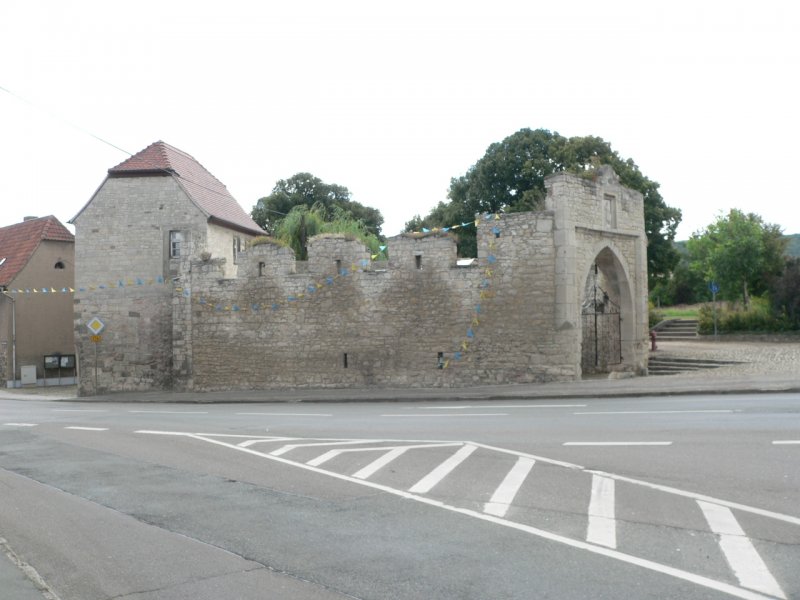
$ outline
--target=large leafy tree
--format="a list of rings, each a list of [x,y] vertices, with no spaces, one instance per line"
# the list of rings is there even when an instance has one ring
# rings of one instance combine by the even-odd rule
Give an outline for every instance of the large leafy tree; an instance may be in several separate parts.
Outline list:
[[[407,229],[420,226],[439,227],[473,220],[476,213],[504,211],[513,212],[542,209],[546,192],[544,182],[546,176],[556,172],[567,171],[584,174],[602,164],[611,164],[623,184],[642,193],[644,197],[645,227],[648,240],[648,265],[651,285],[659,279],[666,278],[678,261],[679,257],[673,245],[676,230],[681,218],[680,210],[667,206],[659,192],[659,184],[645,177],[631,159],[623,159],[601,138],[592,136],[567,138],[544,129],[533,130],[525,128],[496,143],[491,144],[484,155],[462,176],[452,179],[448,195],[450,203],[441,203],[425,218],[416,217],[407,223]],[[459,234],[459,252],[463,255],[474,255],[476,248],[474,231],[468,229]]]
[[[752,213],[746,214],[737,209],[731,209],[727,215],[721,215],[703,231],[694,234],[687,243],[691,262],[691,268],[707,280],[717,282],[724,297],[731,300],[741,298],[746,306],[750,305],[750,295],[765,292],[772,278],[782,273],[784,266],[784,253],[786,242],[779,226],[765,223],[761,217]]]
[[[350,191],[344,186],[326,183],[312,174],[303,172],[278,181],[269,195],[258,200],[251,213],[254,220],[270,234],[275,234],[282,220],[297,206],[304,206],[315,211],[316,215],[326,222],[331,222],[342,216],[339,211],[343,211],[355,221],[362,223],[366,231],[380,238],[384,219],[379,210],[365,206],[352,200]]]

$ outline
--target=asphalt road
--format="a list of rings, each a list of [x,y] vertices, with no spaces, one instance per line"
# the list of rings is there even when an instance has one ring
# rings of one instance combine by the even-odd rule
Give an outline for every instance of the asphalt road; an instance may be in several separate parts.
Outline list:
[[[45,596],[62,600],[127,599],[327,599],[730,598],[800,598],[800,394],[760,394],[545,401],[187,405],[56,402],[0,400],[0,545],[20,563],[39,575]],[[0,585],[0,600],[29,597],[11,594]]]

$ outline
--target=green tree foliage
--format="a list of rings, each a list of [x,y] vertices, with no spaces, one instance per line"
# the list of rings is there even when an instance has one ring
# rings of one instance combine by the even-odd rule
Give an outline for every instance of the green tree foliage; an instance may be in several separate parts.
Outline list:
[[[772,279],[769,286],[770,295],[773,303],[773,309],[777,315],[784,317],[793,329],[800,329],[800,258],[790,258],[786,260],[783,272],[778,276]]]
[[[786,243],[779,226],[765,223],[760,216],[752,213],[746,214],[737,209],[731,209],[728,215],[721,215],[702,232],[695,233],[687,243],[691,268],[707,281],[716,281],[720,287],[722,297],[731,300],[741,298],[746,308],[749,304],[751,295],[765,292],[771,278],[782,273],[784,265],[784,252]]]
[[[378,254],[381,242],[378,237],[368,231],[362,221],[356,219],[342,208],[334,207],[329,213],[333,216],[328,220],[328,212],[321,204],[316,204],[311,210],[304,205],[295,206],[278,224],[274,235],[278,240],[292,248],[298,260],[307,260],[307,244],[309,239],[316,235],[328,233],[343,234],[350,239],[357,239],[369,247],[372,254]]]
[[[659,192],[659,184],[646,178],[632,160],[622,158],[601,138],[592,136],[565,138],[557,133],[542,129],[522,129],[499,142],[491,144],[485,154],[462,176],[452,179],[449,194],[450,202],[438,204],[426,218],[416,217],[406,225],[440,227],[473,220],[476,213],[504,211],[515,212],[542,209],[545,195],[544,179],[549,174],[565,171],[586,175],[599,165],[606,164],[612,166],[620,178],[622,184],[643,193],[644,198],[645,228],[648,240],[648,264],[651,283],[660,278],[666,278],[678,261],[678,255],[672,243],[681,217],[680,210],[667,206]],[[463,256],[476,255],[475,230],[467,229],[459,235],[459,253]]]
[[[259,199],[251,213],[254,220],[270,234],[275,234],[281,221],[297,206],[304,206],[308,209],[313,209],[326,223],[336,220],[337,208],[350,215],[354,221],[360,221],[369,233],[381,239],[381,230],[384,220],[379,210],[365,206],[352,200],[350,191],[344,186],[326,183],[309,173],[298,173],[287,179],[278,180],[270,195]]]
[[[708,285],[702,276],[690,268],[688,257],[682,255],[680,260],[673,270],[670,277],[659,279],[650,291],[650,299],[659,306],[671,306],[681,304],[693,304],[706,301],[709,297]]]

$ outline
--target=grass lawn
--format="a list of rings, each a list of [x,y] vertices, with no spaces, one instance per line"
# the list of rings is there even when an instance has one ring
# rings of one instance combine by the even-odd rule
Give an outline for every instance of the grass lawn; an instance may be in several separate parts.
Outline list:
[[[677,305],[668,307],[663,306],[654,310],[667,319],[672,318],[699,318],[699,310],[701,305]]]

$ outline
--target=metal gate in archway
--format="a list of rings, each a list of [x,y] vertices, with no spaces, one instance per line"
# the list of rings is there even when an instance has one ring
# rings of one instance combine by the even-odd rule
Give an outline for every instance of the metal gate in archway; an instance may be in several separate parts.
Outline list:
[[[582,369],[584,373],[597,373],[608,372],[610,366],[622,363],[621,340],[621,314],[619,305],[612,301],[607,293],[600,286],[595,283],[590,295],[586,299],[582,307]]]

